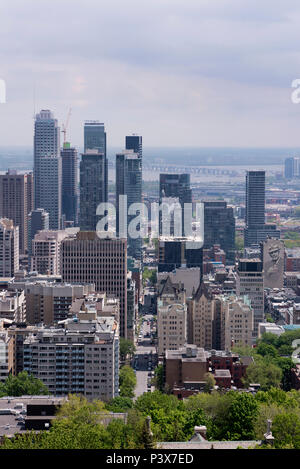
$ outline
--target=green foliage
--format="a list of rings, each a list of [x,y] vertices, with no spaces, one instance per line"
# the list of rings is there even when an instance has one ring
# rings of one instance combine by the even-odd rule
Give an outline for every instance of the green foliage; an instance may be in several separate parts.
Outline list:
[[[125,360],[127,356],[128,356],[132,357],[134,354],[136,350],[136,348],[132,341],[129,340],[122,337],[120,339],[120,354],[121,360]]]
[[[133,401],[128,397],[123,397],[119,396],[114,398],[107,404],[106,403],[106,407],[110,412],[119,413],[126,412],[133,407]]]
[[[255,363],[249,365],[247,369],[246,376],[244,382],[247,387],[252,383],[260,383],[260,390],[266,391],[272,387],[279,387],[281,382],[282,376],[282,370],[277,366],[271,363],[266,360],[260,360],[256,359]]]
[[[272,428],[272,432],[275,439],[275,448],[282,448],[289,447],[295,449],[300,449],[300,418],[297,414],[289,412],[276,415],[273,421]]]
[[[17,376],[9,375],[5,382],[0,383],[0,397],[9,396],[16,396],[16,397],[24,395],[48,395],[50,394],[47,388],[42,381],[33,377],[32,375],[28,375],[27,371],[21,371]]]
[[[133,398],[134,396],[134,390],[136,386],[136,376],[133,369],[129,366],[123,366],[120,370],[119,374],[120,394],[121,397]]]
[[[244,248],[244,240],[242,236],[240,236],[236,235],[235,240],[235,249],[238,251],[242,251]]]
[[[154,384],[156,388],[156,389],[162,392],[164,391],[164,372],[163,365],[158,365],[154,372]]]
[[[143,275],[142,275],[144,283],[148,280],[153,285],[155,285],[157,282],[157,274],[155,269],[150,269],[146,267],[145,267],[143,271]]]

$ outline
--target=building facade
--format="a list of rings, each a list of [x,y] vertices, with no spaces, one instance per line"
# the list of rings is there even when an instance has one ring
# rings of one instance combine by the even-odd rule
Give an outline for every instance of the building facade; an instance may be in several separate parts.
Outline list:
[[[19,174],[15,171],[10,170],[4,175],[0,175],[0,218],[7,218],[13,221],[15,226],[19,226],[19,248],[20,254],[26,254],[28,247],[28,216],[33,208],[33,201],[34,197],[33,188],[33,173]]]
[[[35,117],[34,146],[34,200],[35,208],[44,208],[49,214],[49,223],[50,229],[58,229],[61,227],[62,171],[62,166],[60,152],[60,129],[57,122],[50,110],[43,110]]]
[[[0,221],[0,277],[13,277],[15,273],[19,268],[19,230],[18,226],[14,226],[13,221],[5,218],[1,218]]]

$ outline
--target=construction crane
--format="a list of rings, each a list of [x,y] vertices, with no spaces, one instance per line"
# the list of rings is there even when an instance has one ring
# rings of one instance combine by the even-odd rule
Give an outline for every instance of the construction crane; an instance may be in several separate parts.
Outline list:
[[[70,107],[67,115],[67,118],[65,124],[62,124],[62,126],[63,130],[61,131],[64,135],[64,140],[63,138],[64,146],[65,148],[66,140],[66,135],[67,129],[69,122],[71,114],[72,109]]]

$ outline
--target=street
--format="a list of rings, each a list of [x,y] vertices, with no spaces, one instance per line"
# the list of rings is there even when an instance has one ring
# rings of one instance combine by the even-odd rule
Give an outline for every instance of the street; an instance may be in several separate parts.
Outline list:
[[[148,315],[143,316],[143,322],[141,327],[137,346],[135,355],[133,361],[133,366],[136,371],[137,383],[135,391],[136,398],[145,392],[154,390],[153,385],[151,388],[150,383],[151,380],[154,376],[154,370],[157,365],[157,357],[154,345],[151,345],[151,339],[152,323],[153,315],[148,314]]]

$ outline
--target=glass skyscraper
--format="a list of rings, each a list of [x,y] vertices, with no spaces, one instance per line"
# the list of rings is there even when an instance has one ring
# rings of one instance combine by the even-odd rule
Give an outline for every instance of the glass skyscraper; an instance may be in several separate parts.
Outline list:
[[[35,121],[34,144],[34,184],[35,208],[44,208],[49,214],[49,225],[50,229],[59,229],[61,225],[61,200],[62,178],[62,168],[60,152],[60,131],[57,121],[50,110],[42,110],[36,117]]]

